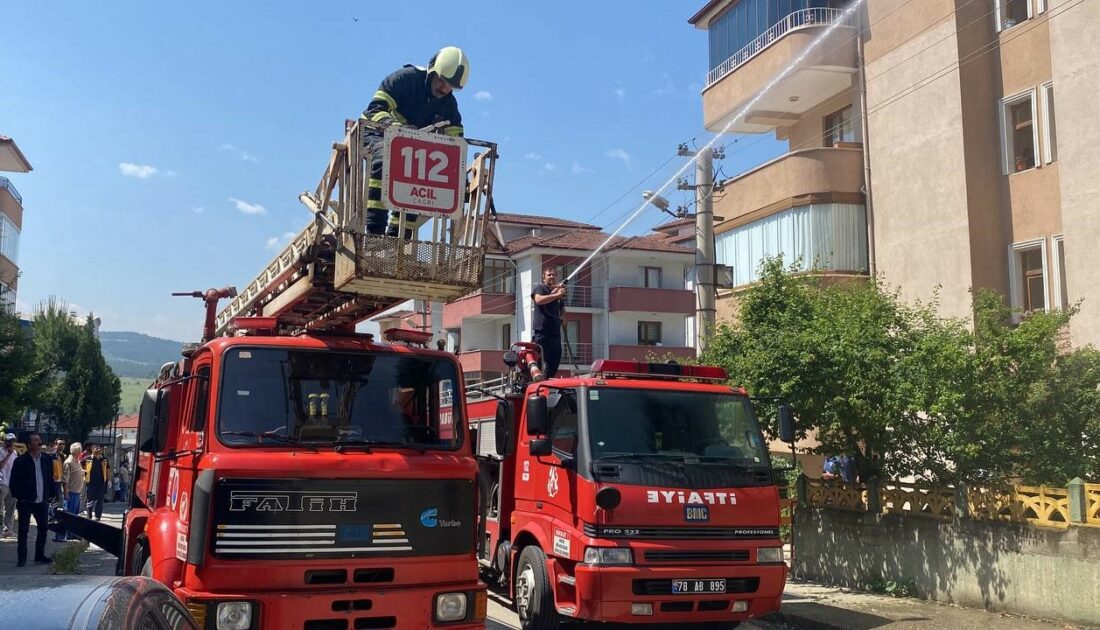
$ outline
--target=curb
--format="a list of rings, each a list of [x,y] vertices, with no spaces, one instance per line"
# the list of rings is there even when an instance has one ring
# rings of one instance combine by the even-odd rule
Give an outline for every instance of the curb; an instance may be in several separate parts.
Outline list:
[[[761,620],[772,623],[780,623],[792,626],[801,630],[849,630],[848,627],[821,621],[812,617],[797,615],[781,611],[779,612],[771,613],[760,618]]]

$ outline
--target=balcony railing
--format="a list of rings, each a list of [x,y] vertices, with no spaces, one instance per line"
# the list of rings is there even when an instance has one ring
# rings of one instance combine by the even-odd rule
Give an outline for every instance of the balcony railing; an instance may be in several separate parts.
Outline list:
[[[828,25],[838,20],[843,14],[844,10],[832,8],[808,8],[792,12],[710,71],[707,76],[706,87],[709,87],[764,50],[790,32],[801,29]]]
[[[603,287],[598,287],[574,285],[567,287],[567,292],[564,302],[565,307],[588,308],[603,308]]]
[[[572,350],[573,358],[580,368],[588,368],[593,361],[593,343],[582,343],[574,342],[569,345]],[[571,365],[570,354],[566,347],[563,339],[561,365]]]
[[[7,189],[13,198],[22,206],[22,198],[14,186],[7,177],[0,176],[0,188]]]

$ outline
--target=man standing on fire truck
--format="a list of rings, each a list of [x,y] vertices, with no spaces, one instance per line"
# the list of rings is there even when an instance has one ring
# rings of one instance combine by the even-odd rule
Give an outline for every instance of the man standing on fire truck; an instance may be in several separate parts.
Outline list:
[[[533,300],[532,341],[541,345],[545,367],[545,378],[549,379],[555,376],[561,360],[562,348],[561,330],[564,307],[563,299],[566,294],[566,287],[555,284],[556,276],[555,270],[551,265],[544,268],[543,282],[533,286],[531,296]]]
[[[463,136],[463,129],[454,90],[461,90],[466,84],[469,73],[469,62],[463,50],[453,46],[441,48],[430,60],[426,69],[408,64],[385,77],[361,118],[382,127],[392,124],[407,125],[419,128],[446,121],[443,133],[453,136]],[[367,218],[366,228],[368,234],[398,236],[399,218],[397,213],[390,213],[382,201],[383,144],[381,130],[371,130],[365,135],[364,142],[371,144],[372,162],[368,185]],[[403,236],[407,239],[412,238],[417,215],[406,214],[406,225]]]

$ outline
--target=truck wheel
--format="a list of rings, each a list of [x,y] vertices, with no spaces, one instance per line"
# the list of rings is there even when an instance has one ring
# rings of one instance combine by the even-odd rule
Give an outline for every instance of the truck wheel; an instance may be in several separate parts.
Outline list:
[[[128,575],[142,575],[149,560],[146,544],[144,539],[139,539],[135,545],[129,568]]]
[[[521,626],[525,630],[550,630],[558,627],[559,619],[549,581],[546,568],[547,557],[541,549],[533,544],[522,549],[518,560],[514,583],[515,603]]]

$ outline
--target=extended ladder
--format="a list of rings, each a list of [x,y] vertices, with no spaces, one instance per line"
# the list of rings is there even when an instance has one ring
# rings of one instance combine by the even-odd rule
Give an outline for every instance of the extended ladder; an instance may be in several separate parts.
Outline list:
[[[495,143],[469,139],[463,143],[486,149],[472,159],[466,173],[466,185],[460,210],[449,216],[422,214],[416,226],[432,223],[428,241],[366,234],[365,229],[371,154],[363,139],[367,129],[361,120],[348,124],[344,141],[334,144],[330,161],[315,191],[302,193],[299,198],[315,217],[216,317],[216,334],[234,334],[233,319],[244,316],[276,317],[280,333],[353,327],[358,322],[409,299],[448,301],[478,288],[482,279],[484,255],[483,235],[491,202],[497,152]],[[425,136],[420,132],[394,129],[386,134]]]

